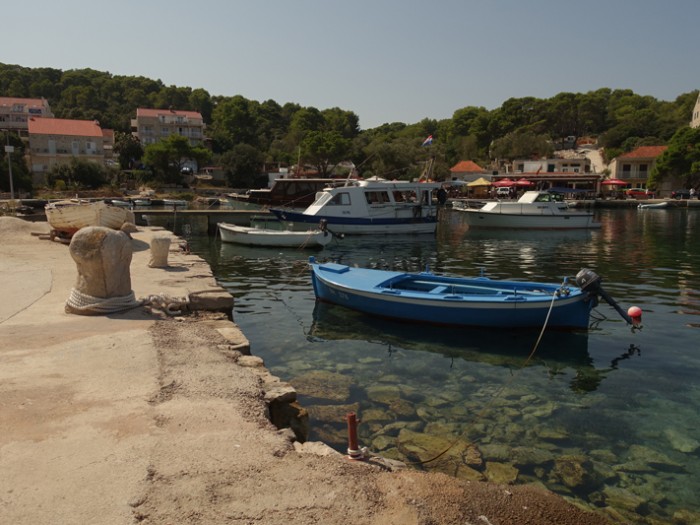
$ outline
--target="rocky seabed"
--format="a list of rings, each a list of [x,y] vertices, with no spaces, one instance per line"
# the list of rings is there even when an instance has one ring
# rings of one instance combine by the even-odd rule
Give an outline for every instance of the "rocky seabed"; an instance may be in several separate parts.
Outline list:
[[[579,391],[587,381],[568,369],[543,371],[537,364],[520,370],[491,367],[474,374],[448,366],[429,366],[409,360],[375,357],[351,358],[324,371],[317,365],[324,362],[322,355],[311,364],[306,358],[284,362],[290,378],[311,418],[312,439],[322,440],[343,453],[347,447],[346,415],[352,411],[360,417],[359,441],[374,454],[407,463],[415,468],[443,472],[459,478],[510,484],[538,484],[582,506],[605,511],[613,521],[659,525],[700,523],[700,511],[686,507],[700,489],[698,478],[700,443],[692,437],[694,416],[667,411],[651,393],[633,402],[636,407],[620,406],[601,393]],[[625,421],[625,411],[643,406],[653,416],[645,428],[631,428]],[[527,385],[540,384],[539,392],[518,387],[518,373],[529,374]],[[412,374],[403,369],[400,376],[390,371],[396,364],[416,367]],[[417,378],[411,385],[400,381],[407,376]],[[679,485],[689,492],[678,491]]]

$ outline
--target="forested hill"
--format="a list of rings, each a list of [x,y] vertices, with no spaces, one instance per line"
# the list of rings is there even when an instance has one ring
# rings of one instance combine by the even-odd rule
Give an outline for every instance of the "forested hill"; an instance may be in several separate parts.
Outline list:
[[[415,149],[427,135],[434,135],[433,149],[447,166],[461,159],[471,159],[485,164],[496,158],[509,158],[544,154],[551,144],[567,136],[593,136],[610,152],[625,151],[642,144],[665,144],[678,129],[689,125],[698,90],[681,94],[673,101],[662,101],[626,90],[603,88],[585,93],[561,93],[549,99],[527,97],[507,99],[500,107],[493,110],[467,105],[455,109],[452,119],[438,120],[427,118],[417,123],[390,123],[368,130],[361,130],[356,113],[338,108],[320,109],[289,103],[282,106],[272,100],[260,102],[237,95],[228,96],[212,95],[202,88],[167,86],[160,81],[138,76],[121,76],[89,69],[63,71],[50,68],[31,68],[0,63],[0,96],[47,99],[56,117],[61,118],[98,120],[102,127],[128,132],[137,107],[169,108],[198,111],[203,115],[215,154],[225,153],[240,145],[250,146],[262,154],[267,161],[294,160],[303,142],[316,132],[332,134],[336,151],[327,154],[352,158],[357,164],[371,159],[367,167],[379,175],[409,161],[403,160],[406,148]]]

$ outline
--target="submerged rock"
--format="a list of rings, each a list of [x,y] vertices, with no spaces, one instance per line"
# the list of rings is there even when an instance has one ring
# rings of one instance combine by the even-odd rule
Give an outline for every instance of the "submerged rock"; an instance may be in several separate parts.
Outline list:
[[[295,377],[289,381],[295,386],[298,393],[306,396],[333,401],[344,401],[350,397],[350,388],[352,384],[352,379],[347,376],[323,370],[314,370]]]

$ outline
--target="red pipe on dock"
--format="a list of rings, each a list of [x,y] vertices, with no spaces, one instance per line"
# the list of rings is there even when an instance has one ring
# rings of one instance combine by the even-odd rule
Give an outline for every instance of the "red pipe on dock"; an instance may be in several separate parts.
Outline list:
[[[347,454],[349,459],[357,460],[364,459],[362,451],[359,449],[357,435],[357,425],[360,421],[356,418],[356,414],[351,412],[347,414],[348,440],[348,445]]]

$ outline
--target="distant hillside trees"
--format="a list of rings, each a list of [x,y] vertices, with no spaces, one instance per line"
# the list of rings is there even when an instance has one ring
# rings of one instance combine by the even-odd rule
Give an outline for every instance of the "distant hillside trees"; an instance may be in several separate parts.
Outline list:
[[[597,138],[607,160],[643,144],[666,144],[676,131],[688,125],[698,91],[682,94],[670,102],[636,94],[632,91],[603,88],[585,93],[560,93],[548,99],[529,97],[511,98],[493,110],[470,105],[456,109],[450,119],[439,120],[425,119],[417,123],[387,123],[372,129],[361,130],[356,113],[339,108],[319,109],[292,103],[281,105],[273,100],[261,102],[238,96],[210,95],[205,89],[164,85],[161,81],[140,77],[114,75],[89,69],[62,71],[49,68],[28,68],[0,63],[0,96],[45,97],[58,118],[97,119],[102,127],[128,134],[137,107],[172,108],[201,112],[207,128],[206,133],[215,163],[224,156],[228,165],[236,167],[237,179],[252,185],[265,164],[294,165],[302,151],[302,161],[314,164],[324,173],[324,162],[333,163],[331,151],[341,151],[368,175],[410,177],[419,172],[427,156],[435,156],[437,177],[449,177],[449,167],[461,160],[470,159],[487,168],[496,159],[507,162],[526,155],[547,155],[549,151],[544,142],[556,148],[567,137],[591,136]],[[237,163],[230,159],[240,144],[256,149],[255,157],[246,149],[246,162]],[[261,164],[246,176],[239,171],[252,158],[262,158]],[[429,152],[420,144],[427,135],[433,135],[434,141]],[[122,167],[134,158],[133,150],[120,160]],[[332,136],[334,145],[326,143]]]

